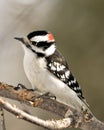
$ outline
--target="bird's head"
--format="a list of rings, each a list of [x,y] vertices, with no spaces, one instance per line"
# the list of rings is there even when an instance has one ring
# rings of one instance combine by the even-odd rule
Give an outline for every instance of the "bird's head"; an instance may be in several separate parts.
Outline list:
[[[18,38],[16,37],[14,38],[22,42],[24,44],[22,45],[29,49],[33,52],[37,54],[37,55],[39,54],[41,56],[47,56],[47,57],[51,55],[55,52],[56,48],[55,44],[55,40],[53,36],[50,32],[44,31],[36,31],[29,33],[26,38]]]

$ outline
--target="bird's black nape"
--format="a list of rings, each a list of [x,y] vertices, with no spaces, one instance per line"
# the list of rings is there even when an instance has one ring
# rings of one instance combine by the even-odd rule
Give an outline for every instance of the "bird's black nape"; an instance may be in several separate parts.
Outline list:
[[[48,34],[48,32],[44,30],[40,30],[38,31],[34,31],[28,34],[27,37],[29,39],[29,41],[32,37],[42,35],[40,36]]]

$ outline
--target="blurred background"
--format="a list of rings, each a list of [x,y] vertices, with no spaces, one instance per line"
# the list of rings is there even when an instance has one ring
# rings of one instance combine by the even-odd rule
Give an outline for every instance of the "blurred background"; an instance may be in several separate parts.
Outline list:
[[[66,58],[73,73],[82,87],[84,95],[87,101],[90,105],[90,107],[95,116],[101,120],[104,120],[104,1],[102,0],[50,0],[52,1],[46,0],[5,0],[1,0],[0,3],[0,81],[2,81],[16,86],[19,82],[27,86],[31,86],[27,79],[24,72],[22,63],[23,57],[23,51],[21,45],[13,38],[16,36],[26,36],[30,32],[34,30],[40,30],[42,29],[51,31],[54,34],[58,48]],[[42,130],[44,129],[39,127],[18,119],[14,116],[6,112],[6,124],[7,130],[20,130],[24,128],[26,130],[32,130],[36,129],[38,130]],[[36,109],[34,115],[44,119],[59,118],[54,116],[50,113]],[[48,117],[45,116],[48,115]]]

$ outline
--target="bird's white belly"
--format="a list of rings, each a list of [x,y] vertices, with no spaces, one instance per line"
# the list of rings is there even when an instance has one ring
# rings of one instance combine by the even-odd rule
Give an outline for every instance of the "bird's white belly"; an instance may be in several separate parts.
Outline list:
[[[70,104],[71,105],[72,103],[72,107],[74,105],[76,107],[80,107],[79,103],[80,104],[82,104],[82,103],[78,97],[77,98],[77,94],[64,83],[61,81],[47,70],[46,65],[45,61],[44,63],[44,58],[42,59],[40,59],[36,57],[32,54],[30,53],[31,54],[27,53],[29,54],[25,54],[24,59],[24,69],[28,79],[32,85],[33,88],[37,88],[39,91],[44,92],[49,92],[56,96],[57,100],[58,100],[66,104]]]
[[[26,55],[24,58],[24,68],[26,75],[28,79],[32,85],[33,88],[37,88],[39,90],[43,92],[43,91],[46,92],[51,90],[52,92],[53,88],[57,88],[58,84],[60,87],[64,87],[64,83],[61,81],[47,70],[46,66],[46,62],[45,64],[44,59],[38,59],[34,56]]]

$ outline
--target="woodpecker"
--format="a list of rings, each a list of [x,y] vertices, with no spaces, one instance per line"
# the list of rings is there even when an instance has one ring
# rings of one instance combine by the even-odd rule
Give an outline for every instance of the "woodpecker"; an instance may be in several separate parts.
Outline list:
[[[86,104],[86,102],[82,92],[81,88],[76,79],[71,72],[67,62],[65,59],[56,47],[56,43],[54,37],[50,32],[42,30],[38,30],[40,31],[34,31],[28,34],[27,37],[21,38],[16,37],[14,38],[22,42],[21,43],[23,47],[25,53],[24,54],[24,61],[23,59],[24,70],[28,79],[29,80],[31,84],[33,89],[37,89],[41,92],[49,92],[56,96],[57,99],[62,102],[66,104],[70,104],[76,106],[78,106],[79,102],[81,104]]]

